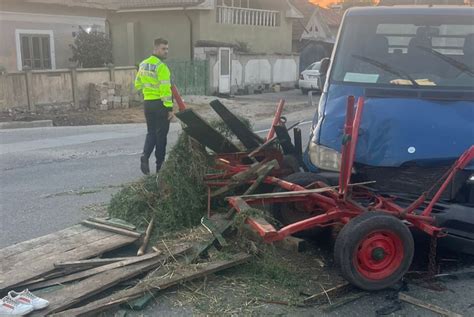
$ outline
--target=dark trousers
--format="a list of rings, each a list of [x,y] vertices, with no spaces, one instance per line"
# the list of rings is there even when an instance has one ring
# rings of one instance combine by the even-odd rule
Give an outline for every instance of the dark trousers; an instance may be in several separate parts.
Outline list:
[[[161,100],[146,100],[144,103],[144,110],[147,126],[147,132],[143,152],[143,156],[149,159],[149,158],[155,148],[156,166],[158,171],[164,161],[166,152],[167,138],[170,122],[168,119],[168,111],[163,104]]]

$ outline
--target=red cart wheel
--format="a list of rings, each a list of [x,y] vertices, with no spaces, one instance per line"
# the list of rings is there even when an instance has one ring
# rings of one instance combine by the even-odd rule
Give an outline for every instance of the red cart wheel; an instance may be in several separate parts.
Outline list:
[[[336,240],[334,253],[336,263],[340,268],[343,276],[352,284],[364,290],[380,290],[391,286],[400,280],[410,267],[414,251],[414,244],[412,235],[407,226],[395,217],[380,212],[367,212],[355,218],[343,227]]]

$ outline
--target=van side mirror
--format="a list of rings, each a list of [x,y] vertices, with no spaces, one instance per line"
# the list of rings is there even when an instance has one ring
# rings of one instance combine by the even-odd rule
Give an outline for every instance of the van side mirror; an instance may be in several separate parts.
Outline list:
[[[320,70],[320,74],[324,76],[326,75],[329,67],[330,62],[330,58],[326,58],[328,57],[321,59],[320,64],[321,62]]]

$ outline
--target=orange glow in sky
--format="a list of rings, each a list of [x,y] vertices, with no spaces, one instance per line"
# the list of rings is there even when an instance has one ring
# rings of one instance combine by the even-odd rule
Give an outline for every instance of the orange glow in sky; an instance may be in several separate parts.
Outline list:
[[[309,0],[309,1],[322,7],[328,7],[332,4],[337,3],[337,1],[333,0]]]

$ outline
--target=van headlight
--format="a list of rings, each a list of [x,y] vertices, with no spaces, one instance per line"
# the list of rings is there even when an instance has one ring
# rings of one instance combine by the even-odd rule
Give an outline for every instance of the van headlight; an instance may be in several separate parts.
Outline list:
[[[470,184],[474,184],[474,174],[473,174],[468,178],[467,183]]]
[[[318,145],[313,142],[310,142],[309,149],[309,156],[312,164],[321,169],[326,170],[338,172],[340,171],[341,159],[341,154],[337,151],[324,146]]]

